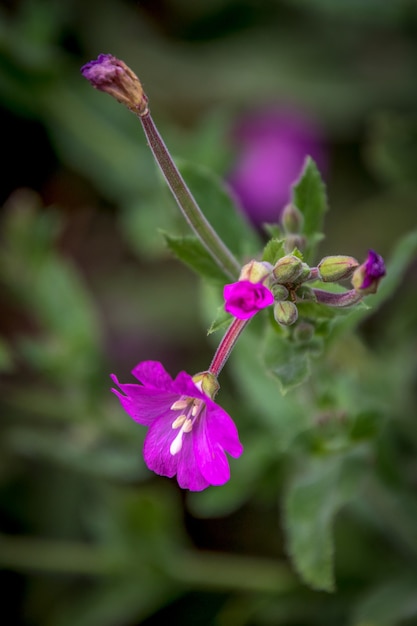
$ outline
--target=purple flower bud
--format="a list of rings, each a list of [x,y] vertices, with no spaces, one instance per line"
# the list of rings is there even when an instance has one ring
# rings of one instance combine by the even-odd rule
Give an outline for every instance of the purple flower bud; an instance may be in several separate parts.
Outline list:
[[[225,310],[238,319],[249,319],[253,316],[260,310],[271,305],[274,301],[274,297],[270,290],[261,283],[253,283],[247,280],[243,280],[234,283],[225,285],[223,293],[225,301]]]
[[[278,222],[284,206],[290,199],[291,186],[298,177],[307,155],[312,156],[322,170],[326,168],[326,156],[320,131],[312,121],[298,112],[279,106],[274,106],[258,110],[244,118],[236,127],[232,140],[237,150],[237,158],[228,179],[244,210],[254,223],[259,225],[265,222]]]
[[[363,294],[369,294],[376,293],[380,280],[386,273],[385,264],[383,258],[373,250],[368,250],[368,256],[365,262],[356,269],[352,278],[352,284],[355,290]]]
[[[148,112],[147,103],[147,98],[143,91],[142,86],[138,78],[134,73],[124,62],[109,54],[100,54],[96,60],[92,60],[81,68],[81,73],[91,84],[94,88],[107,93],[126,106],[132,111],[140,115],[144,115]]]

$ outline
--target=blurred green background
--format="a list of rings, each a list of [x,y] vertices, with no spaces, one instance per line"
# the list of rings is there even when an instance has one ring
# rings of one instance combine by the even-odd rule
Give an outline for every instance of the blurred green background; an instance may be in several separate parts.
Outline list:
[[[183,368],[191,373],[207,368],[219,336],[206,337],[206,330],[216,311],[217,299],[166,251],[159,230],[185,230],[156,169],[138,121],[116,102],[92,89],[79,73],[80,66],[104,51],[125,60],[140,77],[150,99],[152,114],[174,156],[203,165],[226,178],[239,155],[231,139],[236,122],[246,113],[271,103],[301,111],[317,124],[326,154],[325,178],[331,207],[321,254],[344,253],[363,259],[369,246],[388,258],[402,237],[416,227],[417,185],[417,3],[412,0],[141,0],[3,0],[0,6],[0,114],[2,153],[0,236],[0,368],[1,447],[0,464],[0,554],[2,606],[7,626],[128,626],[169,622],[183,624],[404,626],[417,623],[416,304],[416,263],[398,281],[391,298],[361,324],[356,340],[350,337],[326,358],[317,360],[314,383],[281,397],[274,383],[245,365],[256,351],[255,335],[243,340],[222,377],[219,401],[235,419],[246,449],[243,458],[232,462],[232,482],[200,494],[181,493],[175,482],[149,474],[140,455],[145,430],[130,420],[110,392],[110,371],[127,383],[132,368],[141,360],[160,359],[173,375]],[[296,574],[285,547],[286,499],[294,467],[306,459],[306,476],[338,476],[330,485],[317,481],[304,521],[321,511],[325,525],[347,501],[335,522],[336,592],[312,591]],[[339,483],[341,455],[361,471],[362,478]],[[336,372],[338,379],[326,387],[325,380]]]

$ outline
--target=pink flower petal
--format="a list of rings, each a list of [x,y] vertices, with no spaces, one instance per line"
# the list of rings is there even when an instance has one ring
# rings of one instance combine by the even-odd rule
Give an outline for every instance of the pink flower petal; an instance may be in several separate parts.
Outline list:
[[[247,280],[243,280],[230,284],[224,286],[223,294],[225,301],[225,310],[238,319],[249,319],[260,310],[271,305],[274,301],[274,297],[271,291],[261,283],[253,283]]]
[[[169,389],[173,382],[171,377],[160,362],[154,361],[145,361],[138,364],[132,371],[132,373],[144,386],[153,388],[162,389],[166,388]]]

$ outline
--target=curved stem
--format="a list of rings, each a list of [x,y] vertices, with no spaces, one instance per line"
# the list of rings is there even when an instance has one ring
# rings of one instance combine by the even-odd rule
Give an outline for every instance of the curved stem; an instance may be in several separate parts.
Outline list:
[[[148,110],[145,114],[138,115],[152,152],[179,207],[188,224],[203,244],[213,259],[226,275],[232,279],[236,279],[240,271],[240,264],[212,227],[203,214],[192,194],[171,157],[167,148],[155,125]]]
[[[251,319],[245,319],[243,320],[235,318],[230,325],[222,339],[216,351],[208,371],[217,378],[230,355],[231,352],[238,338]]]
[[[340,308],[350,306],[357,303],[362,300],[362,295],[354,289],[341,293],[336,293],[328,292],[324,290],[314,288],[313,290],[312,290],[318,302],[322,303],[328,306],[336,307]]]

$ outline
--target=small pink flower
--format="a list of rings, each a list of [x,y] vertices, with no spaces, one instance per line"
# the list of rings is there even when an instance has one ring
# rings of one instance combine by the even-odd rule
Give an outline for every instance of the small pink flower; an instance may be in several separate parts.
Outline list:
[[[243,280],[234,283],[225,285],[223,292],[225,303],[225,310],[238,319],[248,319],[255,315],[260,310],[274,303],[274,297],[271,291],[261,283],[254,283],[247,280]]]
[[[141,384],[120,384],[115,375],[110,376],[122,391],[112,389],[119,399],[122,406],[132,419],[149,428],[145,439],[143,452],[146,465],[157,474],[169,477],[176,475],[180,487],[194,491],[200,491],[211,485],[222,485],[230,479],[230,470],[225,452],[236,458],[243,452],[236,427],[230,416],[203,391],[201,383],[195,382],[191,376],[185,372],[180,372],[174,380],[165,370],[161,363],[154,361],[146,361],[138,364],[132,372]]]

